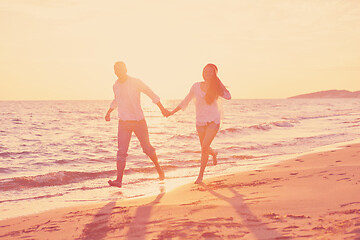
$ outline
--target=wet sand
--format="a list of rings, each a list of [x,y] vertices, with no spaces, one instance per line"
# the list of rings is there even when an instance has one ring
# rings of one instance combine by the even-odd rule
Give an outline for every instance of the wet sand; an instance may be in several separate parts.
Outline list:
[[[169,192],[164,191],[157,196],[128,200],[121,200],[97,204],[53,210],[33,215],[0,221],[0,239],[7,239],[360,239],[360,144],[352,144],[340,149],[301,156],[260,170],[245,172],[207,179],[201,185],[187,184]]]

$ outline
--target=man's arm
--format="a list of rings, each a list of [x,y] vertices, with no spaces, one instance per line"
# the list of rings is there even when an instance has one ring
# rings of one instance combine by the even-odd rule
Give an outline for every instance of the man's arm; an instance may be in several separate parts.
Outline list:
[[[107,112],[105,118],[106,121],[110,121],[110,118],[111,112],[115,110],[117,106],[117,104],[116,99],[114,99],[111,104],[110,107]]]
[[[167,109],[163,107],[162,103],[160,101],[157,103],[156,104],[159,108],[164,117],[166,117],[170,116],[170,113]]]
[[[154,104],[158,104],[160,101],[159,95],[158,97],[144,82],[143,82],[139,79],[137,79],[137,83],[140,90],[142,92],[148,96],[152,101]]]
[[[165,108],[164,107],[160,101],[160,99],[145,83],[140,80],[137,80],[140,82],[138,82],[141,92],[142,92],[148,96],[152,101],[154,103],[158,106],[160,110],[164,117],[168,117],[170,114],[170,112]]]
[[[110,116],[111,112],[115,109],[110,108],[109,109],[106,114],[105,119],[106,121],[110,121]]]

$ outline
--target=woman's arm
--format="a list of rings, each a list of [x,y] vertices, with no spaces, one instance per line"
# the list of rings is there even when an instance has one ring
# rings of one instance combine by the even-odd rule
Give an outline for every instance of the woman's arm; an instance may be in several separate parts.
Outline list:
[[[174,110],[170,112],[170,115],[172,115],[179,111],[181,109],[185,109],[193,98],[194,96],[194,89],[195,83],[191,88],[188,94],[182,101]]]
[[[178,106],[173,110],[171,111],[169,116],[173,115],[174,114],[180,110],[182,109],[180,108],[182,107]]]
[[[219,85],[221,89],[222,93],[222,95],[219,95],[225,99],[229,100],[231,99],[231,95],[230,93],[227,89],[223,84],[220,79],[219,81]]]

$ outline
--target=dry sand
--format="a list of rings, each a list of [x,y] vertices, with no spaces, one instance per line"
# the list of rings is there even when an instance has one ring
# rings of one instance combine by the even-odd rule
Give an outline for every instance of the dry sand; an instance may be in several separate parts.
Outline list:
[[[163,192],[157,196],[126,201],[122,200],[100,204],[54,210],[38,214],[0,221],[0,238],[5,239],[360,239],[360,144],[353,144],[337,150],[307,155],[279,163],[261,170],[240,173],[208,179],[202,185],[188,184],[169,192]]]

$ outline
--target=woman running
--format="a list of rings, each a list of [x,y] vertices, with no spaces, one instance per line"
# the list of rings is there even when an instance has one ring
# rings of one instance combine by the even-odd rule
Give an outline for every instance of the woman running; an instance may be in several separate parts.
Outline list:
[[[209,154],[213,156],[213,162],[215,166],[217,163],[217,152],[213,150],[210,146],[220,127],[221,117],[221,108],[219,98],[219,96],[226,99],[231,99],[231,95],[218,77],[217,74],[218,70],[215,64],[207,64],[204,68],[202,73],[204,81],[194,83],[185,99],[169,114],[173,115],[181,109],[185,109],[191,100],[195,97],[196,115],[196,127],[201,146],[201,165],[199,174],[195,184],[202,183],[204,171],[208,162]]]

